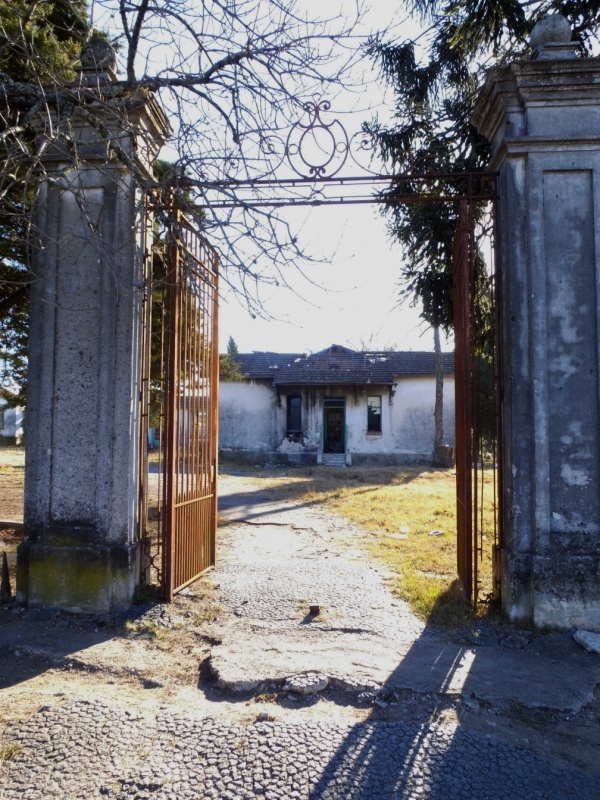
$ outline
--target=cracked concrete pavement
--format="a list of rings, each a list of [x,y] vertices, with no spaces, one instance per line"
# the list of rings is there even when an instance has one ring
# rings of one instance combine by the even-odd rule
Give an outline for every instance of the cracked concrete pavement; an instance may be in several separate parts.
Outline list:
[[[390,800],[409,798],[596,800],[600,795],[600,656],[585,652],[568,633],[539,634],[481,620],[447,631],[419,621],[386,587],[386,571],[364,555],[364,532],[315,506],[297,505],[247,475],[228,474],[221,479],[221,524],[217,570],[179,595],[171,606],[157,604],[135,609],[118,619],[79,618],[51,611],[0,609],[0,799],[161,800],[263,798],[270,800]],[[212,610],[216,593],[221,610]]]
[[[220,643],[212,649],[211,664],[222,687],[234,690],[247,690],[303,672],[315,671],[342,687],[365,689],[377,686],[420,693],[465,694],[487,703],[519,703],[533,707],[576,712],[593,699],[595,686],[600,682],[600,658],[584,652],[566,632],[534,637],[506,626],[479,625],[479,639],[464,644],[464,633],[432,628],[416,618],[405,603],[395,599],[385,585],[385,570],[369,560],[360,546],[361,532],[320,509],[302,506],[291,501],[273,500],[268,491],[258,497],[251,492],[235,491],[233,483],[221,498],[221,515],[229,521],[222,535],[225,543],[215,576],[219,586],[219,600],[228,613],[213,633]],[[321,614],[311,617],[308,606],[318,604]],[[235,548],[226,544],[235,539]]]

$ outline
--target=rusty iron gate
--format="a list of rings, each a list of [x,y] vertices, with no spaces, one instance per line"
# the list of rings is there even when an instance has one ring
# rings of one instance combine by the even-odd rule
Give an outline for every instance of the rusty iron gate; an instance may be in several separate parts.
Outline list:
[[[495,239],[495,212],[492,203],[491,230],[487,232],[489,247],[487,263],[483,259],[476,238],[476,205],[462,199],[455,235],[453,253],[453,287],[455,342],[455,401],[457,520],[457,569],[467,598],[474,604],[483,601],[497,601],[500,596],[500,567],[499,556],[501,544],[500,511],[501,487],[501,441],[499,348],[497,279],[494,255]]]
[[[496,286],[494,249],[491,245],[487,267],[481,257],[483,243],[495,240],[496,175],[492,173],[453,173],[342,175],[343,166],[358,154],[370,153],[368,135],[363,130],[349,138],[341,122],[329,123],[320,116],[330,110],[328,101],[320,100],[303,104],[309,122],[297,121],[284,142],[277,135],[269,138],[275,165],[259,179],[185,182],[188,190],[193,186],[203,202],[186,206],[203,214],[208,203],[213,210],[243,208],[364,204],[452,203],[460,207],[453,254],[455,345],[457,516],[457,567],[466,595],[471,602],[498,599],[500,588],[499,554],[500,550],[500,393]],[[152,417],[159,415],[157,465],[159,487],[156,508],[148,504],[152,494],[145,457],[141,459],[140,490],[140,528],[143,545],[142,583],[151,583],[153,574],[167,600],[215,562],[218,357],[216,335],[217,311],[217,260],[215,254],[179,213],[169,220],[170,245],[163,286],[152,277],[144,302],[145,332],[142,397],[150,398],[143,413],[141,447],[146,452]],[[316,165],[304,150],[318,140]],[[273,172],[283,164],[289,177],[276,177]],[[156,351],[161,353],[160,377],[156,378]],[[322,142],[328,142],[332,152],[323,152]]]
[[[140,466],[140,535],[142,543],[141,584],[158,586],[163,599],[168,600],[216,563],[218,403],[218,259],[216,253],[180,211],[172,211],[168,218],[162,247],[148,253],[147,291],[144,301],[141,450]]]
[[[142,547],[142,585],[158,585],[163,598],[168,599],[216,563],[216,532],[218,401],[217,301],[218,263],[216,253],[180,213],[169,218],[168,247],[156,270],[156,254],[150,254],[144,308],[141,450],[139,518]],[[500,385],[497,325],[497,285],[492,245],[486,268],[480,269],[475,219],[477,209],[487,204],[493,226],[495,202],[489,190],[471,189],[471,179],[461,203],[453,251],[454,287],[457,532],[457,571],[466,595],[472,603],[499,599],[501,530],[499,525],[501,492]],[[149,430],[155,430],[155,448],[148,463]],[[410,202],[419,202],[411,192]]]

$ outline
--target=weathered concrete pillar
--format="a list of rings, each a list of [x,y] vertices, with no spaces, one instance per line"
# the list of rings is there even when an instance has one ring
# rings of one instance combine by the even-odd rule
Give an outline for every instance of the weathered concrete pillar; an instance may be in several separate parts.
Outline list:
[[[169,131],[165,116],[150,94],[121,92],[114,76],[115,57],[111,47],[94,40],[84,48],[79,83],[72,88],[77,101],[71,115],[39,115],[38,146],[43,173],[39,189],[34,244],[27,413],[24,543],[18,554],[18,596],[24,603],[87,611],[104,611],[129,604],[139,579],[137,532],[141,308],[144,252],[148,245],[141,184],[151,177],[151,163]]]
[[[473,123],[493,144],[492,170],[499,170],[499,253],[504,390],[504,539],[502,557],[504,609],[511,619],[533,622],[537,626],[600,628],[600,404],[599,400],[600,156],[600,59],[578,57],[567,20],[556,15],[538,23],[532,34],[533,59],[491,71],[476,105]]]

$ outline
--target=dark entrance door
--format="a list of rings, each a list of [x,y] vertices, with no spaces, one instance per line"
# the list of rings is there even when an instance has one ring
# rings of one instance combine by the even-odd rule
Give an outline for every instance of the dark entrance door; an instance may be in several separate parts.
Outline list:
[[[324,453],[345,453],[345,398],[326,398],[324,401]]]

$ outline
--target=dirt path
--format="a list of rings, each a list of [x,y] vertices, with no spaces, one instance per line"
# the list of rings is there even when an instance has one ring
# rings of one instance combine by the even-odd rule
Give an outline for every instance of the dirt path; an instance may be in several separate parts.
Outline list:
[[[385,587],[386,569],[368,559],[364,545],[369,534],[320,508],[300,506],[287,499],[284,487],[265,486],[252,475],[228,475],[221,485],[221,513],[228,523],[221,532],[222,551],[216,577],[225,614],[215,628],[210,662],[218,680],[227,687],[268,685],[278,691],[293,671],[325,673],[331,680],[317,707],[330,697],[334,706],[325,713],[349,713],[363,719],[426,723],[433,720],[488,735],[600,771],[600,707],[596,687],[600,681],[600,657],[583,653],[568,633],[537,635],[508,626],[477,620],[458,630],[437,629],[418,620],[403,601],[394,600]],[[310,604],[318,604],[322,614],[312,619],[308,614]]]
[[[222,475],[218,569],[182,593],[172,605],[139,606],[130,613],[110,618],[79,617],[55,612],[2,607],[0,611],[0,715],[3,743],[10,743],[12,726],[42,708],[59,709],[79,700],[132,709],[152,720],[165,709],[247,725],[261,719],[287,725],[322,720],[341,725],[386,722],[459,728],[484,739],[489,736],[592,772],[600,772],[600,705],[593,690],[600,677],[600,658],[582,653],[567,634],[541,636],[481,622],[449,633],[427,627],[385,589],[385,571],[368,560],[361,545],[366,534],[321,509],[294,505],[278,489],[247,474]]]
[[[226,715],[237,721],[252,719],[263,710],[266,699],[260,691],[251,699],[218,690],[209,662],[216,634],[228,615],[218,603],[215,574],[209,574],[175,598],[174,604],[134,607],[131,613],[113,617],[95,618],[35,609],[25,610],[16,606],[0,607],[0,720],[5,724],[25,717],[44,706],[94,698],[101,695],[104,699],[151,711],[168,706],[173,709],[194,707],[199,713]],[[244,563],[256,546],[249,537],[239,538],[231,528],[225,526],[219,535],[219,557],[222,562]],[[10,491],[2,496],[0,514],[18,519],[22,514],[22,493],[9,471],[5,471],[5,484]],[[253,486],[246,479],[224,476],[221,488],[224,497],[246,492],[251,504]],[[325,701],[335,715],[355,719],[368,717],[368,711]],[[265,525],[266,536],[258,536],[264,546],[278,553],[278,539],[271,526]],[[291,706],[285,712],[292,716],[310,716],[318,712],[310,706],[302,711]],[[22,469],[22,456],[17,455],[10,466],[16,470]]]

